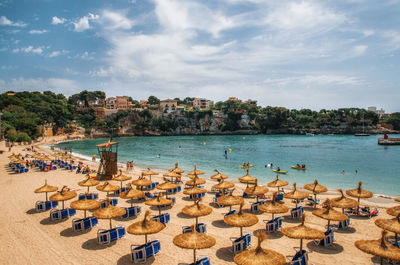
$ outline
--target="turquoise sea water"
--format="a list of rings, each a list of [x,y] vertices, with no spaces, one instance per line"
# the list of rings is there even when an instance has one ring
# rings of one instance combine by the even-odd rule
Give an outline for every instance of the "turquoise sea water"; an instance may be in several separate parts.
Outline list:
[[[246,174],[240,167],[245,161],[255,166],[249,170],[251,175],[258,178],[261,183],[266,183],[275,179],[275,173],[264,165],[271,163],[290,173],[282,174],[280,178],[291,182],[296,182],[300,185],[312,183],[316,177],[320,183],[330,188],[355,188],[360,180],[364,182],[364,188],[379,194],[395,196],[400,193],[400,146],[381,146],[376,143],[379,136],[357,137],[350,135],[318,135],[314,136],[298,135],[255,135],[239,136],[177,136],[116,138],[112,140],[119,142],[118,161],[122,163],[133,160],[135,165],[142,168],[150,167],[153,169],[166,170],[173,167],[175,162],[179,162],[179,167],[187,171],[193,170],[193,164],[197,164],[197,168],[205,172],[207,178],[214,173],[212,169],[217,169],[221,172],[235,179]],[[57,147],[71,149],[76,153],[90,157],[97,152],[96,144],[105,142],[109,139],[92,139],[60,143]],[[308,170],[304,171],[291,169],[290,165],[306,164]],[[224,150],[232,150],[225,159]],[[159,159],[156,154],[161,154]],[[358,169],[358,175],[354,171]]]

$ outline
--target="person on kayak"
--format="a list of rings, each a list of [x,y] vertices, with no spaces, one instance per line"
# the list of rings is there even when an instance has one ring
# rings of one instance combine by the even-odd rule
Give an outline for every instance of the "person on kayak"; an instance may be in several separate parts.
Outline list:
[[[278,168],[277,166],[277,171],[281,171],[279,166]]]

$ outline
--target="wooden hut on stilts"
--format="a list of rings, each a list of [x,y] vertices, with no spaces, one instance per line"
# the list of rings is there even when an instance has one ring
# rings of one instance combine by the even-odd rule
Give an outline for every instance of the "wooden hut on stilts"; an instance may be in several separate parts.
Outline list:
[[[117,166],[118,142],[112,142],[108,141],[107,143],[100,144],[95,147],[97,147],[100,159],[100,163],[97,175],[102,180],[109,180],[116,174],[118,169]]]

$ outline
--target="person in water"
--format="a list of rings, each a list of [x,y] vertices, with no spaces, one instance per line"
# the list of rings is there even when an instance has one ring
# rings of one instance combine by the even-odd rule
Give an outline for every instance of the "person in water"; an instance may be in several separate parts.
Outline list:
[[[277,171],[281,171],[279,166],[278,168],[277,166]]]

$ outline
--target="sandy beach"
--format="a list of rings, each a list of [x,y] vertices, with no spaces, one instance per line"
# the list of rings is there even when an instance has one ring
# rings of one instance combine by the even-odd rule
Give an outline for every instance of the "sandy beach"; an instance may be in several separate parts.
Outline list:
[[[72,231],[71,218],[58,222],[50,222],[49,212],[37,213],[34,208],[36,200],[44,200],[45,194],[34,194],[34,190],[43,185],[46,179],[49,184],[60,188],[64,185],[76,190],[78,194],[87,190],[77,185],[78,181],[84,180],[84,175],[62,169],[45,172],[41,172],[34,168],[27,173],[19,174],[11,173],[8,166],[9,159],[7,157],[13,153],[32,153],[22,150],[27,146],[16,146],[9,152],[2,141],[0,149],[8,151],[0,155],[1,192],[0,197],[3,202],[0,224],[2,228],[0,234],[2,245],[0,252],[3,264],[133,264],[130,260],[130,244],[144,244],[144,237],[128,234],[125,238],[107,246],[97,244],[96,237],[98,228],[108,229],[109,220],[99,220],[99,224],[91,230],[81,233]],[[378,218],[394,218],[386,214],[385,208],[397,205],[393,200],[379,197],[374,197],[367,200],[361,200],[361,204],[380,209],[379,216],[369,219],[365,217],[351,217],[350,229],[336,231],[335,236],[336,242],[330,247],[325,248],[317,246],[313,241],[305,241],[305,248],[309,250],[310,264],[371,264],[380,260],[357,249],[354,245],[355,241],[361,239],[379,239],[382,230],[373,223]],[[150,235],[149,239],[159,239],[161,243],[161,252],[154,258],[148,260],[145,264],[167,264],[190,263],[193,258],[193,251],[179,248],[172,243],[173,237],[181,233],[182,227],[194,224],[195,220],[180,213],[182,207],[194,203],[181,192],[175,195],[177,203],[168,211],[172,217],[164,230],[157,234]],[[228,211],[227,207],[218,208],[212,202],[215,193],[208,192],[202,203],[209,205],[213,208],[212,214],[198,219],[207,224],[207,234],[216,238],[216,244],[211,248],[197,251],[198,255],[207,255],[211,260],[211,264],[234,264],[231,251],[232,244],[229,238],[239,236],[239,228],[231,227],[223,223],[223,215]],[[296,253],[293,247],[299,246],[299,240],[289,239],[279,232],[268,235],[268,239],[262,243],[263,247],[275,250],[286,256],[292,256]],[[311,214],[312,207],[304,206],[307,217],[305,224],[325,232],[327,221]],[[265,229],[264,219],[272,219],[270,214],[258,213],[259,223],[243,230],[252,234],[252,247],[256,245],[255,233]],[[140,216],[129,220],[113,219],[113,225],[128,226],[137,220],[142,220],[146,210],[150,209],[153,215],[157,214],[157,210],[142,203],[137,204],[143,207]],[[45,146],[57,141],[62,141],[63,137],[55,137],[34,145],[37,151],[52,153]],[[283,227],[297,225],[301,221],[290,219],[290,213],[284,213],[283,218]],[[235,195],[241,195],[246,186],[233,179],[227,179],[236,183]],[[331,190],[318,198],[338,197],[338,191]],[[207,180],[206,187],[208,191],[216,183],[206,175],[201,177]],[[135,167],[134,171],[124,172],[136,179],[139,175],[141,170]],[[255,199],[245,199],[245,208],[248,212],[251,204]],[[128,201],[118,198],[118,206],[129,206]],[[284,198],[285,205],[294,209],[294,203]],[[91,161],[83,161],[94,169],[98,166]],[[162,175],[151,178],[161,183]],[[99,194],[99,198],[105,199],[105,194],[96,190]],[[83,217],[83,211],[77,211],[76,217]],[[271,196],[273,188],[266,194]],[[183,168],[188,172],[193,168]],[[66,206],[75,199],[66,202]],[[182,181],[190,179],[185,176]],[[286,257],[289,262],[291,257]]]

